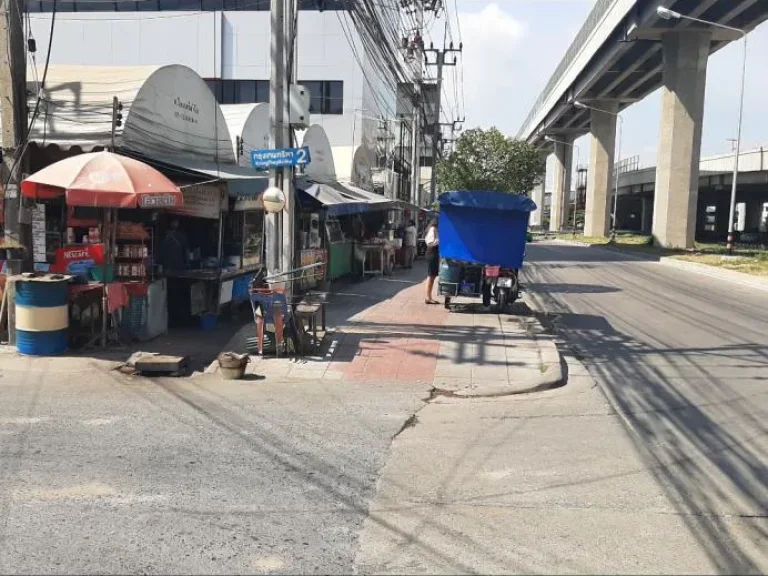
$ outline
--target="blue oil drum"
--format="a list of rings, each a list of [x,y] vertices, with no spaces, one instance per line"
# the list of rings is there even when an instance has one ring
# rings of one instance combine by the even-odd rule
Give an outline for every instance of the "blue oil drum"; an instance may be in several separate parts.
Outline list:
[[[461,272],[462,268],[460,264],[451,260],[442,259],[440,263],[439,272],[439,282],[446,283],[458,284],[461,276]]]
[[[35,356],[48,356],[66,352],[68,345],[68,300],[69,290],[67,277],[51,275],[34,278],[17,278],[15,283],[16,289],[15,303],[16,307],[16,336],[18,353]]]

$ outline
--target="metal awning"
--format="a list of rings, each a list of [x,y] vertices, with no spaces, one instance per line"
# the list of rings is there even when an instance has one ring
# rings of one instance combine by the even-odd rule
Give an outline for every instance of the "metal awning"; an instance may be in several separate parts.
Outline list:
[[[296,182],[296,188],[309,200],[324,207],[329,215],[337,216],[372,211],[388,210],[396,207],[396,202],[374,193],[366,191],[349,183],[336,181],[329,181],[319,182],[306,177],[299,177]]]
[[[262,173],[258,173],[252,168],[241,167],[233,164],[211,162],[192,160],[184,158],[162,157],[147,158],[139,155],[130,154],[162,170],[184,173],[201,178],[226,182],[228,187],[228,196],[233,197],[252,198],[260,196],[269,186],[269,177]]]

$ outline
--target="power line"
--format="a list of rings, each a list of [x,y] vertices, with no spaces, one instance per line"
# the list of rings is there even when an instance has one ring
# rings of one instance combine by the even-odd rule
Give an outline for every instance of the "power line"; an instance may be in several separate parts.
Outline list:
[[[35,108],[25,134],[23,143],[16,149],[8,177],[3,188],[5,191],[11,181],[17,168],[19,162],[25,153],[30,141],[30,132],[39,113],[40,103],[42,99],[41,93],[47,77],[50,61],[52,42],[53,44],[56,16],[57,0],[53,0],[52,12],[47,53],[42,79],[39,88],[36,100]]]

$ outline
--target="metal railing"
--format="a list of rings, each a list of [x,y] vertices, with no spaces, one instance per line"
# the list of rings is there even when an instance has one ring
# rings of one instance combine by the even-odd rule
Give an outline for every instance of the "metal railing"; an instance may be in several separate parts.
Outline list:
[[[636,155],[620,160],[614,167],[614,174],[622,174],[630,172],[638,171],[640,168],[640,156]]]

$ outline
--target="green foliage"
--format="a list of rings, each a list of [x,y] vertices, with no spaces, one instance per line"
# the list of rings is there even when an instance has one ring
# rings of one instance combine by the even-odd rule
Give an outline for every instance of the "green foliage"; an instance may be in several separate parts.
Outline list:
[[[449,157],[438,163],[436,170],[439,187],[442,191],[459,190],[490,190],[503,191],[518,194],[527,194],[542,178],[545,168],[545,159],[536,149],[523,141],[505,137],[496,127],[486,130],[476,128],[463,133],[457,141],[455,150]]]

